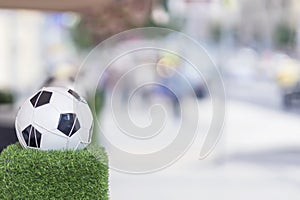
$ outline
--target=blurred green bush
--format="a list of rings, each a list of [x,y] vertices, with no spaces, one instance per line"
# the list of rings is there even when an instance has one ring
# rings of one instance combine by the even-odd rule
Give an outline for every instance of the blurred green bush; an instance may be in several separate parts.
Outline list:
[[[0,104],[9,104],[13,103],[13,94],[9,92],[4,91],[0,91]]]
[[[70,150],[60,151],[40,151],[32,149],[23,149],[18,143],[7,147],[0,155],[0,200],[13,199],[26,199],[30,200],[53,199],[91,199],[108,200],[108,162],[106,154],[103,148],[97,147],[75,151]]]
[[[274,36],[275,44],[280,48],[293,48],[296,44],[296,30],[291,27],[287,22],[282,22],[278,24],[275,30]]]

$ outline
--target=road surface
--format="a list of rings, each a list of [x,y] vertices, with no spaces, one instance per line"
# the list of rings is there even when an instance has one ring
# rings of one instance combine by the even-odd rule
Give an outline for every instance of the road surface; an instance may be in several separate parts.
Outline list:
[[[300,116],[296,114],[288,113],[244,102],[231,100],[227,104],[227,117],[222,137],[213,153],[206,160],[198,160],[199,153],[203,139],[201,132],[191,147],[183,157],[170,167],[154,173],[138,175],[126,174],[111,170],[110,173],[110,196],[112,200],[122,200],[126,199],[135,200],[142,200],[165,199],[180,200],[184,199],[193,200],[205,199],[214,200],[224,199],[237,200],[269,199],[276,200],[300,200],[300,128],[299,124]],[[109,121],[110,115],[109,110],[105,110],[103,114],[106,121],[103,121],[104,131],[109,132],[111,141],[123,148],[127,148],[131,151],[139,149],[130,148],[126,141],[120,138],[118,134],[118,128],[114,127],[113,121]],[[199,108],[206,112],[209,106],[209,100],[200,103]],[[205,127],[209,123],[209,119],[201,118]]]

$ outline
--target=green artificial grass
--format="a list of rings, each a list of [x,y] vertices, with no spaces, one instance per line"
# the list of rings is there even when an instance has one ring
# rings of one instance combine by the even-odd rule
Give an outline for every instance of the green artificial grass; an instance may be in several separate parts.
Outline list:
[[[0,200],[13,199],[31,200],[64,199],[79,199],[108,200],[108,162],[106,154],[103,148],[99,147],[95,147],[83,150],[73,151],[69,150],[61,151],[42,151],[30,149],[23,149],[18,143],[7,147],[0,155]]]

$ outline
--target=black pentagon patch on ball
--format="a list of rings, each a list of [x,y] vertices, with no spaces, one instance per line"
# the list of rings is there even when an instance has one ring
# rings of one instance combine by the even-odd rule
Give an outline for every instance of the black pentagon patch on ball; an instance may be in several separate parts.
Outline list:
[[[41,135],[43,135],[31,125],[29,125],[29,126],[25,128],[22,132],[23,139],[25,140],[27,146],[35,148],[40,148],[41,139]]]
[[[72,113],[63,113],[65,114],[61,114],[60,117],[58,127],[57,129],[61,131],[64,134],[69,137],[70,137],[76,133],[80,128],[80,124],[77,118],[76,114]]]
[[[70,94],[77,100],[86,104],[88,103],[83,99],[83,97],[82,99],[78,93],[70,89],[68,91],[69,95]]]
[[[74,91],[70,89],[69,88],[68,93],[69,93],[75,98],[79,101],[81,101],[81,98],[79,94]]]
[[[35,96],[30,99],[30,101],[34,108],[37,108],[38,107],[49,103],[52,95],[52,92],[44,91],[39,91]]]

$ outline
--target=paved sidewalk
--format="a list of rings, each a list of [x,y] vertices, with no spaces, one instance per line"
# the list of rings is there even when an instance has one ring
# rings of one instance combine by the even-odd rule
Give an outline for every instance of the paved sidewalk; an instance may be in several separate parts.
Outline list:
[[[223,136],[214,152],[205,160],[197,160],[203,139],[200,134],[190,149],[180,160],[170,167],[158,172],[151,174],[137,175],[123,174],[112,170],[110,178],[110,195],[112,200],[126,199],[135,200],[144,200],[163,199],[180,200],[184,199],[193,200],[205,199],[209,200],[213,199],[246,200],[260,199],[285,200],[296,200],[300,199],[300,128],[299,122],[300,116],[269,109],[246,103],[235,101],[229,101],[227,111],[227,118]],[[111,122],[105,121],[104,124],[111,133],[118,135]],[[209,102],[201,102],[200,107],[204,113],[209,109]],[[209,119],[201,118],[204,129],[209,125]],[[119,144],[122,140],[112,137],[112,142],[115,138]],[[125,149],[130,145],[122,144]],[[109,115],[107,112],[103,115]]]

